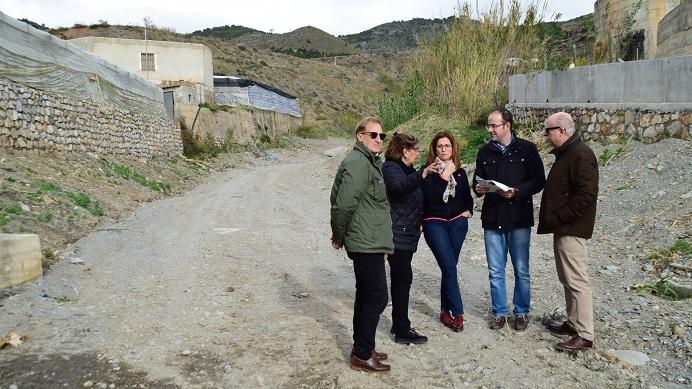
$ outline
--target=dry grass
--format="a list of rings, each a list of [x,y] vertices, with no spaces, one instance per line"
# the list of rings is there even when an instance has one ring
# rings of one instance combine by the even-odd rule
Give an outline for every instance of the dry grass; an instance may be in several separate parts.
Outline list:
[[[487,10],[474,9],[467,3],[462,5],[458,16],[452,24],[448,33],[439,40],[425,43],[417,60],[417,70],[424,78],[426,86],[424,99],[429,106],[444,108],[453,117],[471,123],[484,119],[489,111],[507,102],[508,77],[514,74],[534,71],[542,67],[546,43],[541,37],[541,24],[545,8],[545,1],[531,0],[523,7],[518,0],[505,1],[501,0],[492,4]]]

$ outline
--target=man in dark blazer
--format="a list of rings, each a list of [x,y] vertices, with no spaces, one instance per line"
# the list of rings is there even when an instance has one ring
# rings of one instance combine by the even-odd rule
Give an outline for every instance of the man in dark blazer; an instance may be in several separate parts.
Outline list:
[[[592,300],[592,287],[587,272],[588,264],[586,242],[593,234],[596,212],[599,174],[597,160],[592,150],[582,142],[570,115],[562,111],[550,116],[545,123],[545,135],[554,147],[551,153],[555,154],[556,160],[550,171],[544,190],[541,203],[539,219],[538,234],[553,233],[553,244],[558,277],[564,289],[568,320],[559,324],[550,324],[546,327],[553,333],[572,336],[569,340],[557,344],[556,349],[563,351],[575,351],[593,348],[594,330]]]
[[[531,302],[531,284],[529,264],[531,228],[534,224],[533,209],[533,196],[542,190],[545,182],[544,166],[535,145],[530,141],[517,137],[513,130],[513,118],[511,112],[502,108],[494,111],[489,115],[486,127],[491,137],[491,141],[480,149],[478,153],[473,183],[474,192],[479,196],[484,196],[481,218],[488,266],[492,305],[494,319],[490,326],[494,331],[503,328],[509,315],[505,282],[505,272],[508,252],[510,255],[514,271],[513,312],[515,317],[514,328],[519,331],[526,330]],[[497,181],[508,186],[509,190],[492,189],[478,183],[478,178]]]

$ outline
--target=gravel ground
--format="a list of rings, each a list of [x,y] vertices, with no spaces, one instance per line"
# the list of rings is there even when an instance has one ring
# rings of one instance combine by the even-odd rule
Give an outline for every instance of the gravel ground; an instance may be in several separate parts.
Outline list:
[[[669,140],[652,145],[630,144],[602,169],[596,234],[589,244],[596,325],[595,351],[572,355],[552,350],[560,339],[547,333],[539,322],[560,316],[564,300],[555,272],[550,236],[532,237],[533,311],[529,328],[521,334],[507,327],[499,332],[488,329],[490,300],[479,215],[473,216],[459,265],[467,322],[463,333],[454,333],[437,322],[439,270],[423,240],[414,258],[414,283],[411,293],[410,315],[414,326],[431,339],[425,346],[397,346],[387,331],[391,325],[391,306],[383,314],[378,333],[378,349],[389,353],[393,371],[382,376],[355,372],[348,367],[354,282],[352,267],[344,252],[329,247],[329,193],[334,173],[343,155],[328,159],[321,151],[350,144],[347,140],[306,140],[305,147],[275,152],[247,167],[215,174],[210,181],[180,196],[143,204],[129,216],[97,230],[63,250],[63,258],[40,280],[4,292],[0,298],[0,335],[10,330],[27,337],[22,345],[0,349],[0,388],[91,387],[182,387],[186,388],[279,387],[359,388],[364,387],[620,387],[625,388],[686,387],[692,384],[692,330],[690,301],[671,301],[627,290],[634,284],[658,279],[660,272],[641,270],[646,255],[670,246],[677,239],[689,239],[691,178],[689,141]],[[641,367],[617,360],[609,350],[639,351],[649,358]],[[690,274],[677,273],[685,281]]]

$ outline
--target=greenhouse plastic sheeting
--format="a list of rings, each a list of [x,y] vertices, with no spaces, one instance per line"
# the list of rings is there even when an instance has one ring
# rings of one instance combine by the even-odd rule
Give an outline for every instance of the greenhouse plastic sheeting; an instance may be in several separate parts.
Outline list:
[[[45,32],[36,29],[24,23],[18,21],[0,12],[0,76],[35,89],[58,94],[71,96],[81,100],[90,99],[98,103],[103,103],[127,110],[136,112],[161,114],[163,110],[162,90],[154,84],[122,69]]]

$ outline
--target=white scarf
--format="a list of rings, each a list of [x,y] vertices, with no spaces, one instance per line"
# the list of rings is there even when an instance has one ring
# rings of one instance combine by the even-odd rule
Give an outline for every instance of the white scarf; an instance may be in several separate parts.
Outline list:
[[[447,204],[449,196],[455,197],[455,188],[457,184],[452,172],[452,174],[449,175],[447,188],[443,194],[443,202]],[[441,175],[444,171],[447,166],[455,162],[451,159],[446,162],[440,161],[438,169],[438,173]]]

